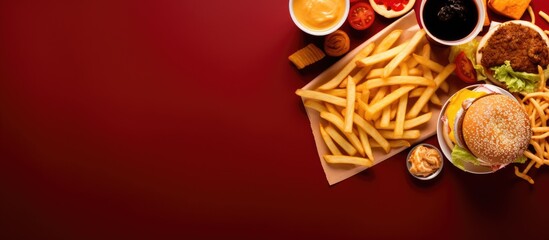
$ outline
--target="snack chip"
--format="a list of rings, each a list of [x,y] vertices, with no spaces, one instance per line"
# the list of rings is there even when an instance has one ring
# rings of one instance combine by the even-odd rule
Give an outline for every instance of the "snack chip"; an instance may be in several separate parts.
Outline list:
[[[320,60],[325,57],[325,53],[315,45],[311,43],[305,47],[290,55],[288,59],[299,69],[302,69],[309,65],[310,65]]]
[[[532,0],[489,0],[488,2],[488,6],[495,12],[501,15],[509,17],[516,20],[520,19],[528,7],[531,1]]]

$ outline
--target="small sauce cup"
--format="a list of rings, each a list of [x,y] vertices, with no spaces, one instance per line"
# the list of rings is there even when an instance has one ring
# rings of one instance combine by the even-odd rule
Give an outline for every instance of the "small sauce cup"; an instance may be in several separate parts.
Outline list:
[[[485,17],[484,6],[482,0],[422,0],[420,7],[420,20],[421,24],[425,30],[429,40],[439,45],[451,46],[466,43],[472,40],[482,31]]]
[[[443,156],[439,149],[431,144],[422,143],[417,145],[410,150],[406,160],[406,165],[409,173],[414,177],[421,180],[429,180],[435,178],[441,171],[442,170],[444,161]],[[438,168],[432,169],[435,170],[431,172],[426,175],[420,175],[416,174],[411,170],[413,166],[413,164],[411,161],[412,155],[416,153],[414,152],[417,150],[422,147],[425,147],[429,149],[433,149],[439,161]],[[422,159],[422,161],[426,161],[426,159]]]
[[[324,36],[334,32],[342,26],[346,20],[350,9],[350,0],[289,0],[289,7],[290,15],[294,23],[303,31],[311,35],[318,36]]]

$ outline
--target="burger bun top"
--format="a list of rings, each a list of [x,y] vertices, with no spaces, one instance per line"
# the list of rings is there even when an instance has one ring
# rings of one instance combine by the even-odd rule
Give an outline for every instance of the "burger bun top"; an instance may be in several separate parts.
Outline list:
[[[472,154],[476,156],[484,165],[505,165],[513,162],[518,158],[523,155],[529,144],[532,133],[529,119],[526,113],[515,99],[503,94],[490,94],[476,99],[465,111],[461,125],[461,133],[466,146]]]

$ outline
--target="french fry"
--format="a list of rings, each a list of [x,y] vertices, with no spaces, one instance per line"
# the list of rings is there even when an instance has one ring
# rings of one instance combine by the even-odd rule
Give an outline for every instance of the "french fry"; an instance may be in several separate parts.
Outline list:
[[[538,65],[537,67],[540,78],[539,87],[538,86],[538,91],[543,91],[544,86],[545,88],[546,82],[544,71],[542,67]]]
[[[379,133],[386,139],[394,139],[413,140],[419,138],[421,134],[419,130],[405,130],[401,136],[396,136],[394,133],[394,131],[380,130]]]
[[[522,99],[523,104],[527,100],[534,97],[542,98],[546,100],[549,100],[549,92],[532,92],[534,93],[529,93],[525,96]]]
[[[549,137],[549,132],[547,132],[541,135],[535,135],[530,138],[534,139],[544,139],[548,137]]]
[[[357,136],[357,135],[352,132],[348,133],[349,132],[344,132],[344,123],[342,119],[337,115],[329,112],[320,112],[320,117],[326,120],[341,131],[347,138],[352,146],[357,150],[360,155],[364,156],[364,149],[362,148],[362,144]]]
[[[422,113],[426,113],[430,111],[430,108],[428,104],[425,104],[421,110]]]
[[[416,85],[434,87],[436,86],[435,82],[431,79],[426,78],[417,76],[395,76],[389,77],[383,79],[381,78],[370,79],[364,83],[356,87],[359,90],[376,88],[384,86],[397,85]]]
[[[406,63],[409,69],[417,69],[417,65],[419,64],[415,58],[411,57],[412,58],[408,58],[408,61],[407,59]]]
[[[409,68],[409,71],[408,72],[410,76],[421,76],[423,75],[423,71],[417,68]]]
[[[394,57],[399,53],[404,50],[407,45],[408,45],[409,41],[407,41],[403,43],[386,51],[373,55],[370,56],[357,61],[356,65],[360,67],[370,66],[381,62],[386,61]]]
[[[378,102],[385,97],[390,88],[387,87],[383,87],[379,88],[370,102],[370,106]],[[377,120],[381,114],[381,112],[378,112],[374,114],[369,114],[368,111],[369,107],[370,109],[369,105],[367,109],[366,107],[365,118],[368,120]]]
[[[391,119],[391,110],[392,110],[390,105],[389,105],[382,110],[381,114],[381,118],[379,120],[381,126],[388,126],[389,123]]]
[[[354,117],[353,120],[356,125],[361,128],[378,143],[381,145],[384,150],[388,153],[390,150],[390,146],[386,139],[380,134],[378,130],[367,121],[363,119],[360,115],[354,113]]]
[[[384,69],[382,68],[374,68],[376,69],[371,69],[365,77],[367,80],[371,79],[380,78],[383,73]],[[396,72],[393,74],[396,75]]]
[[[426,43],[422,48],[421,52],[423,57],[427,59],[430,59],[431,52],[431,48],[429,43]],[[433,79],[433,77],[431,69],[426,66],[422,65],[421,67],[423,71],[423,76],[428,79]]]
[[[543,122],[546,122],[547,120],[547,116],[546,116],[544,111],[541,107],[538,101],[534,98],[529,98],[529,100],[537,111],[539,115]]]
[[[369,139],[367,134],[362,128],[358,128],[359,139],[360,139],[363,148],[366,156],[373,161],[375,161],[373,153],[371,147]]]
[[[377,54],[383,52],[384,52],[391,48],[394,44],[399,38],[401,36],[402,30],[399,29],[391,31],[383,40],[380,41],[380,42],[373,52],[373,54]]]
[[[524,152],[524,154],[526,157],[535,161],[538,163],[543,164],[543,160],[534,154],[532,153],[528,150]]]
[[[442,82],[439,87],[443,92],[448,93],[449,91],[449,86],[448,82],[444,81],[446,82]]]
[[[528,10],[529,15],[531,19],[531,23],[534,24],[535,24],[535,15],[533,10],[531,6],[528,6],[527,10]]]
[[[427,88],[423,87],[418,87],[414,89],[409,93],[409,97],[411,98],[420,97],[425,90]]]
[[[407,130],[415,128],[419,126],[428,122],[432,117],[432,112],[428,112],[417,117],[410,119],[406,119],[404,122],[404,130]],[[394,121],[390,122],[388,126],[384,127],[376,124],[375,127],[380,130],[391,130],[395,129],[396,125]]]
[[[361,97],[359,98],[357,98],[358,112],[358,113],[360,116],[364,116],[366,111],[365,111],[368,107],[367,105],[369,100],[370,92],[371,91],[366,90],[364,92],[363,90]]]
[[[352,77],[348,77],[347,92],[347,101],[346,112],[344,122],[344,132],[348,133],[352,133],[353,121],[353,114],[355,110],[356,87],[353,78]]]
[[[318,124],[320,125],[320,129],[321,137],[323,138],[324,142],[328,148],[331,153],[331,154],[338,155],[342,155],[339,149],[333,141],[329,134],[326,131],[322,124]]]
[[[430,99],[431,97],[441,84],[454,70],[455,68],[455,64],[451,63],[450,63],[436,76],[434,80],[436,84],[436,87],[427,87],[427,88],[408,112],[406,116],[406,118],[412,118],[417,116],[421,110]]]
[[[394,120],[396,117],[397,112],[398,108],[399,101],[396,101],[391,104],[390,120]]]
[[[301,89],[297,89],[295,93],[300,96],[305,98],[314,99],[334,104],[335,105],[345,107],[347,103],[346,99],[317,91],[311,90]]]
[[[325,90],[332,89],[339,85],[352,71],[357,66],[356,63],[357,60],[364,58],[370,54],[374,49],[375,48],[375,44],[374,43],[370,43],[362,49],[360,51],[355,57],[344,66],[342,70],[340,70],[336,76],[329,81],[319,87],[320,90]]]
[[[353,145],[346,140],[342,135],[337,132],[338,131],[331,126],[329,125],[325,127],[325,130],[332,139],[348,154],[352,156],[356,154],[357,150],[353,147]]]
[[[402,137],[404,133],[404,126],[406,111],[406,109],[408,101],[408,93],[405,93],[404,95],[400,97],[397,110],[395,123],[394,136],[398,137]]]
[[[315,110],[319,112],[327,111],[326,107],[321,103],[320,102],[315,100],[308,99],[304,101],[304,106]]]
[[[385,67],[384,72],[382,76],[382,78],[390,76],[390,75],[395,69],[407,56],[413,52],[419,42],[424,38],[425,34],[425,30],[421,29],[414,34],[414,35],[410,40],[410,41],[403,50],[396,55]]]
[[[369,106],[369,107],[366,112],[366,114],[373,115],[378,112],[382,109],[401,97],[416,87],[414,86],[407,85],[407,86],[400,87],[400,88],[384,97],[384,98],[373,104]]]
[[[425,57],[415,54],[413,54],[414,59],[416,59],[421,65],[426,67],[429,68],[429,69],[439,73],[444,69],[444,66],[441,65]]]
[[[351,164],[363,166],[367,167],[371,167],[374,163],[369,159],[361,157],[357,157],[340,155],[324,155],[324,160],[329,163],[334,164]]]
[[[337,116],[339,117],[337,118],[343,119],[343,117],[340,112],[336,107],[335,105],[327,103],[325,103],[326,108],[328,111],[329,112]]]
[[[369,73],[372,66],[367,66],[362,68],[357,72],[356,72],[352,77],[356,84],[360,83],[368,74]],[[345,84],[341,83],[343,84],[339,87],[346,87],[346,82]]]
[[[390,148],[391,148],[410,147],[411,145],[409,141],[400,139],[398,140],[388,140]],[[372,148],[381,148],[382,146],[375,142],[372,142],[371,145]]]
[[[538,13],[543,19],[549,23],[549,17],[545,12],[540,10]]]
[[[535,133],[542,133],[549,132],[549,127],[533,127],[532,130]]]
[[[324,90],[321,92],[326,93],[335,96],[339,97],[343,97],[342,98],[347,96],[347,91],[346,89],[342,89],[336,88],[338,89],[334,89]]]
[[[436,92],[431,96],[430,101],[430,102],[438,106],[442,106],[442,103],[440,99],[436,93]]]
[[[523,173],[519,171],[517,166],[514,167],[515,173],[515,175],[527,181],[531,184],[534,184],[534,180],[529,176],[524,173]]]

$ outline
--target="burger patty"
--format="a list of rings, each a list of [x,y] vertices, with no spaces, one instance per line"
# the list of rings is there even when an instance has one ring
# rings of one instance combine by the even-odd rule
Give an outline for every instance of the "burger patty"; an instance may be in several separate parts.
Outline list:
[[[537,66],[540,65],[544,68],[549,64],[549,50],[547,45],[538,32],[530,28],[515,23],[511,23],[499,28],[489,39],[486,45],[480,51],[482,54],[481,65],[488,67],[502,66],[505,61],[510,61],[512,67],[514,71],[521,72],[537,73]]]

